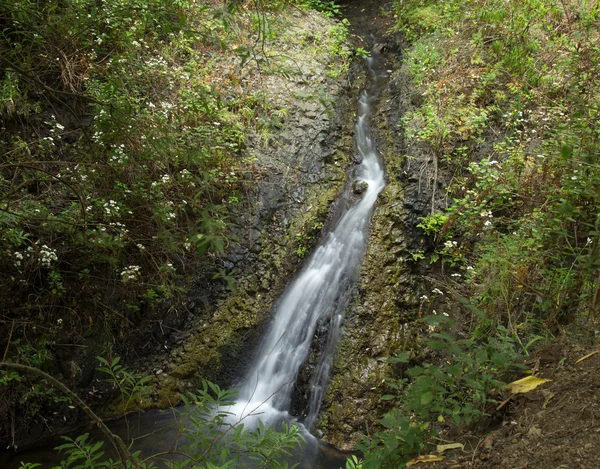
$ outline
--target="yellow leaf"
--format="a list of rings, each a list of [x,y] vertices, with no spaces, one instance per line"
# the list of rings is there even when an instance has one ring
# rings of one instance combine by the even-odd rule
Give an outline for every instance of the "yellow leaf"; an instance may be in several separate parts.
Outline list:
[[[442,461],[445,459],[443,456],[431,455],[423,455],[425,456],[420,456],[410,461],[406,464],[406,467],[410,467],[420,463],[431,463],[435,462]]]
[[[437,446],[436,450],[438,453],[442,453],[445,451],[453,449],[464,449],[464,445],[461,443],[450,443],[452,444],[438,445]]]
[[[508,384],[505,388],[507,390],[512,394],[528,393],[536,388],[540,385],[551,380],[547,379],[540,378],[532,376],[528,376]]]

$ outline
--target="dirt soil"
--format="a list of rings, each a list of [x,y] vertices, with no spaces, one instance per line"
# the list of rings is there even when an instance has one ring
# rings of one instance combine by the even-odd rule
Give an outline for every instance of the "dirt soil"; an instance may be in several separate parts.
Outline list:
[[[552,380],[525,394],[515,395],[506,406],[494,415],[501,423],[492,428],[484,429],[480,432],[466,432],[450,441],[439,441],[440,445],[457,442],[465,444],[464,450],[446,451],[444,462],[433,464],[418,464],[422,467],[437,468],[520,468],[536,469],[578,468],[585,469],[600,468],[600,346],[586,348],[561,341],[557,341],[541,349],[526,363],[534,370],[539,366],[539,371],[536,376]],[[599,352],[577,363],[582,358],[594,351]]]

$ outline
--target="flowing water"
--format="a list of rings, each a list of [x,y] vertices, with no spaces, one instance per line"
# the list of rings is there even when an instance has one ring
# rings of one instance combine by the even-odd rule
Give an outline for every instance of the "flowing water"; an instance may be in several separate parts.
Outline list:
[[[309,384],[309,404],[304,425],[308,431],[317,421],[323,395],[329,376],[336,344],[341,324],[359,274],[366,247],[369,223],[377,197],[385,186],[384,173],[371,133],[371,116],[388,74],[384,67],[385,59],[374,49],[371,56],[366,59],[370,77],[367,87],[360,95],[355,133],[356,146],[361,162],[355,170],[348,192],[366,182],[366,188],[358,200],[349,206],[334,228],[310,257],[300,273],[283,294],[275,310],[273,322],[261,346],[255,363],[248,374],[240,390],[239,400],[233,408],[229,409],[233,414],[231,421],[243,421],[246,426],[251,426],[259,419],[272,424],[282,420],[289,420],[289,412],[295,380],[301,367],[308,357],[318,323],[323,321],[329,324],[327,340]]]
[[[323,395],[329,378],[336,344],[343,318],[359,275],[366,247],[369,223],[377,197],[385,186],[383,169],[371,135],[371,116],[387,77],[384,57],[374,48],[370,57],[366,59],[370,78],[358,101],[358,114],[355,130],[356,146],[361,162],[355,169],[350,183],[344,196],[347,206],[336,225],[310,257],[303,269],[282,295],[275,310],[273,321],[261,346],[255,362],[241,386],[238,402],[227,410],[232,413],[231,422],[243,421],[246,427],[254,427],[260,418],[264,423],[274,425],[281,421],[297,421],[289,413],[295,380],[301,367],[308,357],[318,323],[328,324],[328,334],[310,381],[307,415],[301,424],[307,443],[308,451],[322,455],[311,460],[306,451],[301,457],[303,467],[338,468],[343,464],[343,456],[323,456],[325,449],[310,433],[317,420]],[[135,431],[140,437],[133,447],[149,454],[164,449],[168,452],[170,443],[178,438],[170,412],[153,411],[135,416]],[[17,459],[47,463],[56,461],[56,454],[48,450],[58,442],[55,438],[47,447],[23,455]],[[121,419],[110,426],[116,433],[131,436],[131,424]],[[368,184],[362,195],[353,195],[353,189],[360,181]],[[11,457],[6,466],[18,467],[15,460]]]

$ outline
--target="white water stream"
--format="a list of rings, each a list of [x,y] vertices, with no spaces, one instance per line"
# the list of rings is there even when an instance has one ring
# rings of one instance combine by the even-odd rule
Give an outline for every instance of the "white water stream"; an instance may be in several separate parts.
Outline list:
[[[309,432],[318,418],[322,397],[328,380],[339,330],[362,264],[365,250],[369,223],[375,202],[384,185],[384,174],[370,133],[370,117],[387,77],[384,58],[375,51],[367,62],[371,80],[359,98],[356,128],[356,147],[362,162],[355,169],[351,183],[346,190],[345,199],[351,203],[336,225],[308,260],[304,268],[283,294],[276,309],[273,321],[259,351],[256,362],[249,372],[241,389],[238,401],[232,408],[223,409],[232,412],[231,423],[243,422],[246,428],[256,426],[259,418],[269,426],[282,421],[295,421],[289,411],[294,382],[302,365],[308,357],[318,323],[328,325],[328,334],[309,384],[310,392],[307,415],[301,427],[308,443],[318,447],[318,442]],[[149,455],[172,449],[179,436],[178,425],[174,425],[172,412],[150,411],[130,418],[130,422],[124,419],[113,422],[110,427],[125,438],[131,437],[132,424],[137,437],[134,448]],[[26,455],[19,454],[8,461],[8,467],[17,467],[23,459],[43,463],[42,467],[49,467],[60,460],[58,454],[43,446]],[[365,181],[368,187],[358,200],[352,195],[352,182]],[[306,444],[300,457],[301,467],[316,467],[310,459]],[[344,463],[334,458],[318,466],[338,468]],[[53,440],[47,444],[51,447],[62,442]]]
[[[379,193],[385,187],[384,172],[371,135],[370,117],[388,73],[383,67],[385,59],[373,49],[372,56],[366,61],[371,76],[367,88],[360,94],[355,132],[356,147],[362,162],[355,168],[352,183],[365,181],[369,186],[341,217],[337,224],[311,256],[298,276],[287,288],[277,304],[273,321],[261,346],[255,362],[242,385],[237,403],[227,411],[232,413],[232,421],[243,421],[246,427],[254,427],[259,419],[268,424],[274,424],[282,420],[290,420],[289,411],[294,382],[302,365],[308,357],[317,325],[321,321],[326,321],[329,325],[327,341],[311,379],[309,405],[305,426],[309,431],[317,419],[324,390],[328,380],[338,333],[364,258],[370,218]]]

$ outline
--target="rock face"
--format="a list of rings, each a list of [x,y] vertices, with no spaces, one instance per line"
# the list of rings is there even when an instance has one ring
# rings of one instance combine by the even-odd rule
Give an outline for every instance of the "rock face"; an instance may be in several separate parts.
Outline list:
[[[164,406],[175,401],[179,392],[195,387],[204,378],[229,387],[241,379],[261,336],[274,303],[319,237],[332,204],[347,178],[346,170],[353,152],[352,126],[354,106],[353,90],[344,78],[328,78],[326,73],[331,61],[336,59],[314,39],[325,35],[334,23],[315,13],[302,13],[295,11],[289,16],[289,26],[274,47],[279,55],[290,56],[287,65],[295,70],[294,81],[277,74],[264,77],[263,90],[272,107],[285,110],[285,115],[271,135],[252,135],[248,143],[256,174],[256,184],[253,191],[245,195],[245,201],[234,209],[231,218],[233,244],[223,258],[214,260],[220,266],[214,273],[230,276],[237,285],[232,293],[224,279],[198,278],[190,299],[195,317],[189,330],[179,335],[179,344],[172,349],[169,358],[151,365],[164,371],[156,376],[158,392],[157,398]],[[309,42],[303,40],[308,33],[313,39]]]
[[[419,93],[412,86],[407,69],[400,64],[401,46],[390,39],[387,44],[379,43],[390,56],[390,68],[394,69],[387,88],[382,96],[378,115],[373,119],[378,147],[386,167],[389,183],[380,196],[373,219],[368,249],[354,301],[346,315],[343,336],[339,344],[329,390],[325,398],[319,429],[325,439],[341,449],[351,449],[359,440],[361,434],[368,434],[378,427],[375,421],[386,409],[380,397],[387,392],[383,378],[392,374],[388,359],[401,350],[419,350],[422,334],[417,322],[420,304],[422,268],[412,261],[411,253],[421,250],[424,242],[421,231],[416,227],[420,218],[428,214],[431,208],[430,157],[417,142],[404,140],[402,132],[397,131],[403,115],[418,103]]]

